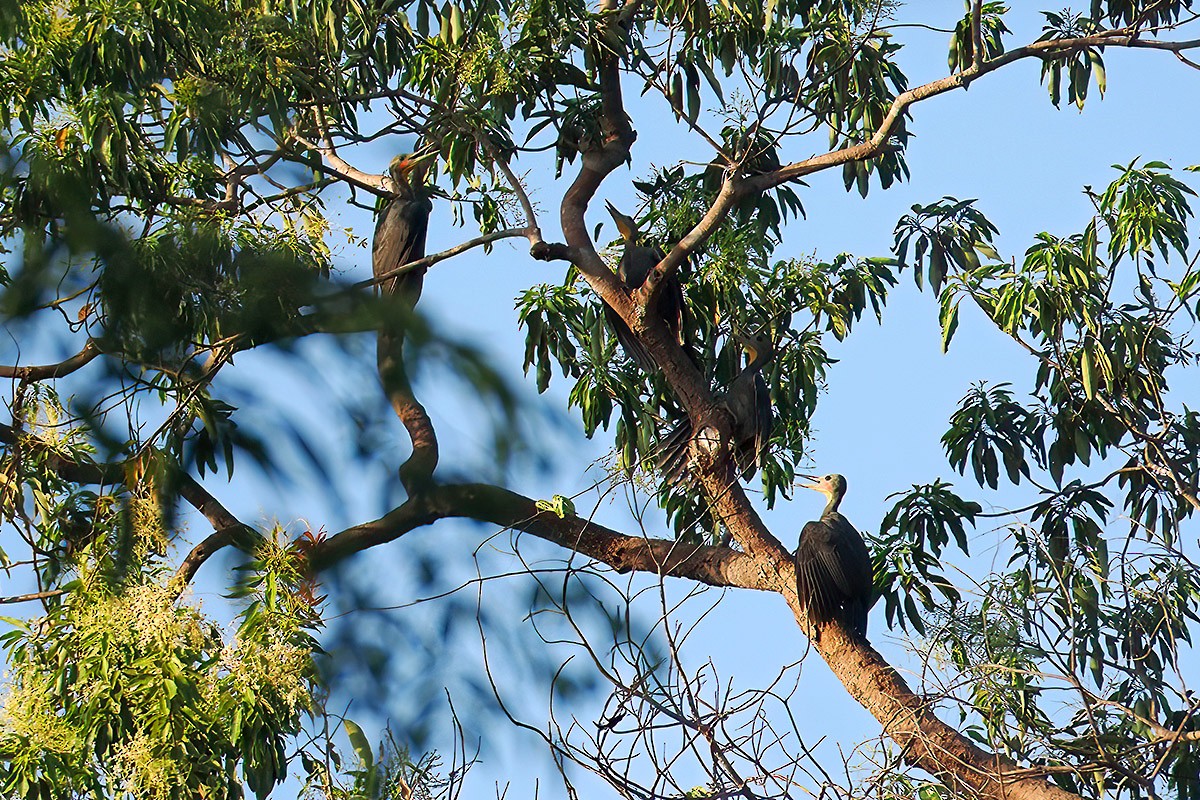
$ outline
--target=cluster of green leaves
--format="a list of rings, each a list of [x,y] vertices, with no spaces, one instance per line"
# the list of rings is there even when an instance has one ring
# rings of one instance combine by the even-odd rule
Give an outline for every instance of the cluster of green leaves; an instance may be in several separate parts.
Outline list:
[[[317,623],[298,571],[302,560],[277,540],[262,538],[246,570],[253,575],[241,593],[250,599],[234,636],[227,642],[216,625],[190,606],[180,602],[160,559],[143,547],[143,560],[118,574],[111,569],[112,557],[129,558],[130,548],[112,552],[101,536],[74,555],[71,580],[59,583],[65,593],[49,602],[47,615],[33,620],[5,619],[13,628],[1,637],[11,673],[0,736],[0,783],[6,796],[29,798],[55,797],[65,791],[95,799],[128,795],[159,798],[243,796],[243,785],[263,797],[286,776],[288,748],[310,706],[316,645],[309,630]],[[145,538],[158,534],[135,526],[131,536]]]
[[[1167,750],[1146,743],[1166,743],[1180,730],[1184,740],[1199,727],[1190,717],[1193,700],[1162,679],[1191,640],[1188,630],[1197,621],[1196,604],[1200,589],[1194,570],[1164,549],[1150,546],[1128,548],[1111,567],[1101,538],[1085,537],[1098,545],[1066,558],[1055,558],[1053,539],[1048,546],[1042,531],[1020,525],[1012,529],[1016,545],[1010,573],[992,577],[983,588],[984,600],[940,618],[936,644],[971,681],[961,712],[968,734],[987,747],[1000,747],[1015,758],[1036,758],[1049,765],[1108,764],[1118,757],[1125,769],[1114,773],[1103,770],[1055,772],[1054,780],[1069,791],[1094,795],[1105,790],[1143,794],[1148,776],[1162,776],[1179,796],[1194,797],[1200,787],[1195,744],[1182,741]],[[1085,487],[1074,486],[1075,508],[1089,504],[1102,521],[1107,500]],[[1066,700],[1077,712],[1066,722],[1051,709]],[[1067,676],[1069,687],[1047,676],[1056,672]],[[1060,508],[1046,512],[1054,516],[1069,504],[1054,500]]]
[[[239,128],[246,120],[265,115],[281,130],[287,125],[297,84],[319,92],[330,73],[322,68],[320,54],[327,51],[330,28],[290,25],[273,3],[175,2],[144,4],[115,2],[66,4],[39,2],[21,4],[20,36],[6,53],[0,117],[6,125],[15,120],[26,135],[52,130],[58,160],[85,176],[94,203],[104,207],[115,196],[140,205],[167,197],[179,168],[189,163],[203,175],[216,152],[244,135]],[[192,182],[197,197],[211,197],[212,181]],[[321,4],[333,14],[333,3],[314,3],[313,14]]]
[[[830,147],[845,147],[868,140],[882,126],[896,95],[907,89],[907,78],[892,58],[901,48],[886,32],[871,31],[864,39],[842,31],[825,31],[825,36],[814,41],[808,57],[807,70],[813,89],[806,93],[816,118],[829,127]],[[861,196],[867,197],[871,173],[877,173],[881,188],[887,189],[896,181],[908,177],[908,168],[902,154],[909,136],[903,114],[891,132],[891,148],[873,159],[848,161],[843,168],[843,178],[847,191],[855,187]]]
[[[904,630],[910,625],[919,633],[925,633],[925,614],[938,611],[946,606],[957,607],[962,595],[941,572],[941,557],[952,536],[956,547],[967,555],[966,524],[973,524],[981,509],[978,503],[965,500],[950,490],[953,485],[936,480],[930,485],[914,485],[910,491],[890,496],[899,498],[882,520],[874,551],[875,591],[884,601],[886,619],[889,625],[897,624]],[[934,596],[933,589],[941,595],[940,600]]]
[[[35,382],[21,394],[22,436],[0,456],[0,510],[4,524],[21,526],[38,554],[37,585],[57,594],[48,598],[44,615],[29,619],[5,617],[0,642],[7,665],[0,728],[0,789],[6,797],[47,798],[69,792],[82,797],[241,797],[247,789],[262,798],[283,780],[298,749],[297,733],[319,706],[314,705],[317,610],[322,600],[305,571],[304,553],[318,540],[310,534],[291,544],[276,530],[268,537],[242,538],[237,545],[252,556],[238,569],[242,577],[231,594],[241,605],[237,629],[227,634],[194,605],[178,598],[181,590],[165,558],[177,536],[172,526],[170,475],[162,458],[154,454],[124,471],[124,490],[99,495],[61,477],[62,464],[88,465],[95,450],[84,430],[64,422],[69,418],[52,388]],[[389,762],[413,785],[442,786],[434,755],[409,761],[406,754]],[[317,754],[301,751],[304,767],[332,762],[334,771],[319,786],[331,797],[357,773],[343,771],[332,743]]]
[[[983,43],[982,60],[989,60],[1004,53],[1005,49],[1002,36],[1011,32],[1002,18],[1009,10],[1005,3],[990,1],[981,4],[980,23],[980,32]],[[959,72],[968,68],[974,63],[975,55],[972,4],[969,0],[964,0],[966,12],[956,25],[952,34],[949,48],[948,65],[952,72]]]
[[[124,496],[114,493],[98,493],[65,479],[57,469],[61,463],[88,463],[97,451],[85,428],[73,423],[55,388],[42,384],[31,384],[19,394],[13,407],[20,427],[16,442],[0,448],[0,523],[21,527],[39,555],[36,576],[40,586],[55,587],[67,580],[76,559],[89,550],[111,554],[97,567],[108,574],[122,575],[151,549],[160,550],[166,545],[165,536],[157,525],[142,524],[136,537],[133,523],[139,509],[151,504],[156,509],[158,500],[152,491],[140,491]]]
[[[994,235],[999,231],[973,206],[974,200],[960,200],[947,196],[939,202],[926,205],[914,204],[912,213],[901,218],[894,229],[894,249],[902,268],[912,266],[914,281],[920,290],[926,278],[932,290],[939,295],[943,350],[947,349],[958,325],[959,303],[956,291],[942,291],[952,267],[968,273],[980,266],[981,258],[999,259],[998,254],[992,244]],[[910,244],[913,249],[913,261],[908,262]]]
[[[1035,676],[1042,654],[1023,636],[1020,616],[1013,613],[1014,603],[1020,604],[1020,592],[1011,581],[1001,579],[992,582],[983,600],[977,605],[958,607],[953,612],[934,615],[937,623],[935,646],[957,670],[971,678],[962,692],[964,702],[959,707],[959,724],[965,735],[990,750],[999,750],[1020,759],[1042,755],[1033,749],[1033,732],[1052,729],[1053,725],[1041,706],[1042,690]]]
[[[1052,103],[1058,108],[1061,99],[1063,73],[1067,74],[1067,100],[1082,109],[1085,103],[1089,87],[1093,78],[1102,97],[1106,89],[1106,73],[1100,47],[1088,47],[1068,55],[1052,57],[1044,60],[1042,66],[1042,80],[1046,82]],[[1083,15],[1065,11],[1061,13],[1042,12],[1046,20],[1040,41],[1046,42],[1084,38],[1098,30],[1099,26],[1091,19]]]
[[[1188,628],[1200,619],[1197,578],[1184,560],[1171,557],[1184,519],[1193,516],[1200,451],[1200,418],[1187,406],[1172,402],[1167,372],[1198,360],[1189,335],[1200,295],[1188,234],[1194,191],[1160,162],[1114,166],[1119,176],[1100,194],[1085,192],[1096,212],[1082,232],[1062,237],[1040,232],[1019,263],[1004,263],[992,245],[996,229],[969,200],[918,206],[896,226],[896,254],[907,267],[910,250],[917,281],[922,267],[940,303],[944,343],[953,335],[959,302],[967,297],[1006,335],[1018,342],[1034,359],[1031,400],[1022,403],[1008,384],[974,386],[963,399],[942,439],[951,466],[990,489],[1027,480],[1040,488],[1040,497],[1026,509],[1029,524],[1014,525],[1011,570],[988,581],[980,603],[961,604],[956,596],[924,606],[939,627],[935,639],[956,667],[971,676],[960,710],[966,731],[984,745],[1054,765],[1124,761],[1130,774],[1161,776],[1172,790],[1189,797],[1200,791],[1191,744],[1162,750],[1145,745],[1163,738],[1163,719],[1190,732],[1189,700],[1160,678],[1191,640]],[[890,561],[902,560],[909,540],[939,554],[949,529],[962,541],[963,522],[975,520],[980,507],[942,503],[943,518],[924,509],[915,490],[889,513],[882,532]],[[1078,714],[1067,723],[1046,704],[1059,685],[1045,676],[1059,673],[1079,688]],[[1104,770],[1081,777],[1057,772],[1054,779],[1071,792],[1105,792]],[[1091,484],[1071,474],[1096,460],[1111,468]],[[904,589],[905,571],[881,562],[878,573]],[[1141,797],[1150,784],[1124,780],[1118,788]],[[1124,536],[1111,528],[1117,513],[1133,522]],[[898,597],[886,594],[889,621],[900,608]],[[940,540],[919,532],[923,525],[942,532]],[[930,571],[923,593],[940,585]],[[1118,502],[1112,484],[1125,489]],[[1123,537],[1119,556],[1112,541]],[[909,598],[909,622],[916,606]]]
[[[469,764],[445,776],[441,774],[444,766],[438,753],[429,753],[414,759],[409,749],[397,741],[390,729],[386,730],[377,751],[371,747],[370,741],[360,726],[348,718],[341,721],[356,761],[351,768],[345,766],[338,749],[332,745],[323,753],[312,754],[301,750],[301,759],[307,774],[306,788],[308,792],[317,793],[326,800],[393,800],[397,798],[418,798],[422,800],[454,796]]]
[[[1147,3],[1136,0],[1092,0],[1090,12],[1091,18],[1098,21],[1106,20],[1116,26],[1127,26],[1139,21],[1150,26],[1168,25],[1177,22],[1194,7],[1193,0],[1174,0],[1173,2]]]
[[[273,341],[299,332],[300,310],[312,302],[312,282],[328,268],[320,232],[237,229],[200,219],[193,224],[161,229],[137,240],[121,258],[110,259],[103,267],[98,286],[106,349],[127,353],[137,360],[149,360],[166,352],[179,356],[192,344],[242,338],[246,347],[257,341]]]
[[[998,452],[1010,482],[1018,485],[1022,476],[1029,477],[1028,453],[1040,464],[1045,462],[1044,446],[1039,437],[1038,416],[1014,400],[1007,383],[991,387],[981,384],[972,388],[950,420],[951,427],[942,440],[950,465],[964,474],[968,460],[978,485],[997,489],[999,472]]]
[[[1003,332],[1024,343],[1039,359],[1034,392],[1044,407],[1036,410],[1024,409],[1007,394],[975,392],[966,399],[944,440],[953,463],[961,470],[970,451],[973,466],[989,486],[996,486],[995,452],[1000,452],[1011,481],[1028,474],[1027,451],[1061,483],[1064,468],[1078,460],[1087,465],[1093,452],[1103,457],[1111,447],[1128,441],[1131,432],[1162,424],[1162,447],[1177,450],[1178,463],[1186,465],[1196,456],[1186,445],[1191,436],[1188,415],[1166,412],[1167,372],[1172,365],[1194,363],[1195,357],[1172,322],[1181,313],[1190,319],[1194,312],[1196,287],[1195,266],[1185,263],[1178,275],[1164,275],[1157,258],[1168,263],[1172,254],[1187,258],[1186,222],[1193,214],[1187,199],[1195,193],[1169,173],[1165,164],[1153,162],[1141,167],[1131,163],[1102,195],[1094,197],[1098,215],[1082,233],[1060,238],[1042,232],[1019,268],[997,262],[979,265],[970,259],[951,258],[958,274],[942,296],[943,308],[949,293],[968,293]],[[956,247],[965,255],[979,231],[967,229],[958,234]],[[1108,263],[1099,254],[1103,231],[1108,233]],[[1123,277],[1118,268],[1125,259],[1133,275]],[[1159,303],[1158,292],[1165,289],[1171,300]],[[1125,303],[1116,299],[1126,291]]]

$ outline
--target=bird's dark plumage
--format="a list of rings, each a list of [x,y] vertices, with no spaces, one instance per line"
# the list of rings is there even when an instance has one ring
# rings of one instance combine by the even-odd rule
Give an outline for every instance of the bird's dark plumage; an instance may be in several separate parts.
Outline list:
[[[402,155],[393,159],[390,170],[395,195],[380,213],[376,225],[372,248],[372,261],[373,275],[378,279],[405,265],[424,257],[429,218],[433,206],[424,187],[425,165],[410,155]],[[379,281],[379,291],[385,295],[399,295],[410,309],[419,300],[426,268],[419,268]]]
[[[610,202],[606,206],[625,242],[625,247],[618,265],[618,277],[630,292],[640,289],[651,271],[665,255],[659,247],[646,246],[640,242],[640,234],[635,220],[620,213]],[[653,308],[653,313],[662,319],[674,337],[682,344],[682,336],[685,303],[681,284],[677,272],[671,274],[663,284]],[[604,308],[605,318],[625,352],[644,371],[649,373],[657,369],[657,364],[618,313],[605,303]]]
[[[829,499],[821,519],[807,523],[802,530],[795,558],[798,598],[819,633],[820,626],[836,619],[865,638],[867,627],[867,614],[873,598],[873,575],[870,554],[859,532],[837,509],[846,490],[846,478],[837,474],[823,477],[803,476],[814,482],[803,487],[823,492]]]
[[[390,171],[394,194],[379,214],[372,247],[372,267],[378,290],[386,299],[381,306],[382,317],[377,336],[377,367],[386,393],[401,419],[407,419],[417,412],[423,415],[424,411],[413,395],[404,362],[405,334],[412,320],[410,315],[420,296],[426,269],[422,267],[395,272],[401,268],[424,257],[429,218],[433,206],[424,182],[426,163],[410,155],[401,155],[392,160]],[[431,473],[437,459],[435,446],[425,449],[430,455],[424,459],[422,469],[425,474]],[[414,442],[414,459],[418,447]]]
[[[774,350],[766,334],[760,333],[751,337],[741,336],[735,337],[749,356],[749,361],[717,399],[728,410],[734,421],[732,436],[732,456],[737,473],[744,479],[750,479],[762,464],[773,427],[773,413],[767,384],[761,372],[774,356]],[[660,447],[659,466],[670,481],[677,482],[683,479],[688,467],[688,444],[692,438],[693,428],[691,421],[685,418],[667,436]]]

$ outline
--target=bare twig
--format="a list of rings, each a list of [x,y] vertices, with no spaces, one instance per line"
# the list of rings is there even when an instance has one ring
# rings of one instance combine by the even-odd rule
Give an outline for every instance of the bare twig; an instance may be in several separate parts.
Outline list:
[[[13,604],[40,600],[60,596],[67,592],[63,589],[43,591],[21,595],[10,596],[6,597],[0,597],[0,604]]]

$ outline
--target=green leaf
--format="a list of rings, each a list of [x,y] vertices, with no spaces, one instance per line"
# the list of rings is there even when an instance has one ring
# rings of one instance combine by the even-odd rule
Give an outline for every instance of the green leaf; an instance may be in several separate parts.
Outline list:
[[[358,724],[349,719],[343,719],[343,725],[345,729],[353,750],[363,766],[363,770],[371,770],[374,764],[374,757],[373,750],[364,732]]]
[[[1085,345],[1081,354],[1081,378],[1086,397],[1090,400],[1095,400],[1097,383],[1090,346]]]
[[[941,340],[941,348],[943,353],[947,353],[949,344],[958,326],[959,314],[959,301],[952,293],[946,292],[942,296],[939,318],[942,333]]]

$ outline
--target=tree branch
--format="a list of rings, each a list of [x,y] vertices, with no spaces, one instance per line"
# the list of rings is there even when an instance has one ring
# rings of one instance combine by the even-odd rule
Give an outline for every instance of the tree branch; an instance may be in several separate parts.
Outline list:
[[[850,162],[872,158],[884,152],[888,140],[902,116],[909,107],[921,101],[967,85],[974,80],[1018,60],[1032,57],[1043,58],[1056,58],[1093,47],[1125,47],[1167,50],[1175,53],[1200,47],[1200,39],[1176,42],[1141,39],[1126,29],[1113,29],[1085,37],[1040,41],[1008,52],[988,61],[980,61],[960,72],[905,91],[896,97],[882,123],[868,141],[783,166],[777,170],[747,179],[743,186],[743,192],[761,192],[814,173]]]
[[[55,589],[14,596],[0,597],[0,604],[13,604],[33,601],[60,596],[67,592],[63,589]]]
[[[172,581],[177,593],[190,583],[206,560],[224,547],[235,544],[241,538],[254,534],[254,529],[239,520],[199,483],[189,475],[184,474],[179,489],[179,494],[211,523],[215,531],[193,547],[178,568]]]
[[[624,309],[614,306],[619,312],[628,311],[628,294],[596,251],[586,226],[585,215],[588,205],[602,182],[615,169],[628,160],[636,134],[625,111],[621,92],[619,54],[608,44],[598,41],[593,44],[593,52],[597,65],[601,100],[600,125],[600,141],[590,141],[584,149],[579,173],[564,194],[560,209],[560,220],[566,242],[576,255],[575,264],[602,297],[623,300]],[[600,13],[606,15],[602,21],[603,31],[598,38],[610,42],[623,41],[627,35],[620,23],[616,0],[601,0]]]
[[[493,162],[504,175],[512,190],[516,195],[524,213],[526,225],[524,229],[530,245],[531,251],[544,243],[534,207],[524,186],[506,159],[502,158],[501,154],[489,137],[480,131],[478,138],[485,151],[491,156]]]
[[[637,296],[638,302],[647,306],[654,301],[667,277],[679,269],[683,262],[703,244],[716,230],[728,215],[733,206],[744,193],[740,182],[732,174],[723,183],[717,198],[696,226],[674,245],[669,252],[650,273]]]
[[[434,486],[375,521],[357,525],[335,534],[314,547],[309,558],[313,570],[323,570],[356,553],[396,539],[413,530],[447,518],[473,519],[524,532],[605,563],[619,572],[643,572],[691,579],[713,586],[770,590],[756,562],[745,554],[722,547],[691,545],[672,540],[627,535],[573,514],[561,516],[537,507],[536,501],[500,487],[478,483]]]
[[[341,158],[332,145],[324,146],[311,141],[293,133],[292,138],[304,146],[319,153],[326,163],[321,169],[349,183],[381,195],[387,192],[386,184],[387,178],[382,175],[363,172]]]
[[[89,338],[83,348],[75,355],[59,363],[33,366],[12,366],[0,365],[0,378],[7,378],[25,381],[37,381],[62,377],[75,372],[95,359],[101,352],[98,344],[95,339]]]
[[[347,291],[355,291],[368,287],[380,285],[386,281],[414,270],[423,269],[482,245],[509,238],[524,237],[541,241],[540,232],[537,228],[512,228],[481,235],[440,252],[400,265],[377,276],[352,284]]]

